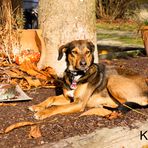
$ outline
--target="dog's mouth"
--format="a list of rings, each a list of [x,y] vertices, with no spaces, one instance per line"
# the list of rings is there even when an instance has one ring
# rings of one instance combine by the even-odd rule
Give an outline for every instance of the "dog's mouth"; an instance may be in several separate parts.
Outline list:
[[[73,66],[71,65],[67,68],[71,71],[81,71],[86,72],[89,68],[89,66]]]
[[[89,66],[79,66],[81,67],[76,67],[76,70],[80,71],[84,71],[84,72],[88,70],[89,68]]]

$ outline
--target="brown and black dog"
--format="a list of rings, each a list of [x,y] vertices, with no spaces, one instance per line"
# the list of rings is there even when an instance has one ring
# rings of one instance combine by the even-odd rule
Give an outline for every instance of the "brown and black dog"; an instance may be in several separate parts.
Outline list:
[[[43,119],[59,113],[64,114],[77,112],[84,111],[85,107],[90,107],[91,109],[87,111],[84,115],[92,114],[96,114],[102,116],[104,116],[112,113],[113,112],[103,107],[117,108],[121,104],[128,102],[132,102],[144,106],[148,104],[148,99],[147,95],[148,93],[148,89],[146,84],[144,78],[139,76],[125,77],[117,74],[107,75],[105,66],[102,64],[94,64],[94,48],[95,48],[93,43],[86,40],[76,40],[60,47],[59,50],[59,54],[58,61],[62,58],[64,53],[66,54],[66,58],[67,68],[64,73],[63,84],[63,93],[62,95],[50,97],[46,100],[39,104],[29,107],[30,110],[36,112],[34,116],[37,119]]]

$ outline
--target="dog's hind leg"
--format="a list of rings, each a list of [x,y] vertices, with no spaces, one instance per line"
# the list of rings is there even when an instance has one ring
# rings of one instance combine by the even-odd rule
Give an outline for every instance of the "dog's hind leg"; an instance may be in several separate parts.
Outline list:
[[[87,111],[81,114],[80,116],[88,115],[92,115],[105,116],[110,115],[112,112],[113,111],[103,108],[103,106],[107,107],[116,108],[118,107],[118,104],[115,103],[109,95],[106,89],[102,90],[101,92],[97,93],[95,93],[92,95],[87,103],[87,107],[88,107],[92,108]]]
[[[116,100],[122,104],[126,103],[127,102],[131,102],[136,103],[142,106],[144,106],[148,105],[148,95],[147,97],[148,91],[148,87],[147,87],[145,82],[141,78],[137,77],[132,79],[133,78],[128,78],[121,76],[117,75],[113,75],[109,77],[107,87],[108,90],[115,100]]]
[[[67,99],[63,96],[65,95],[60,95],[58,96],[54,96],[50,97],[44,101],[36,105],[31,106],[30,105],[29,110],[34,111],[38,111],[43,110],[49,107],[49,106],[56,105],[63,105],[71,103],[69,102],[71,101]]]
[[[90,108],[94,107],[107,106],[105,107],[117,108],[118,106],[118,104],[112,99],[108,93],[107,89],[106,88],[104,89],[100,92],[95,92],[90,98],[87,103],[87,107],[91,107]]]

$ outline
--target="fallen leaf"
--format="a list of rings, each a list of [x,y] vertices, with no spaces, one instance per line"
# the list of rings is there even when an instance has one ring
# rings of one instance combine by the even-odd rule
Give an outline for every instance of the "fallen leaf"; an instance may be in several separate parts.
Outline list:
[[[10,82],[9,83],[13,85],[15,85],[19,84],[20,79],[15,78],[11,78]],[[6,82],[5,81],[5,83],[6,83]]]
[[[47,67],[43,69],[43,70],[46,75],[47,76],[51,75],[52,76],[55,78],[57,78],[57,74],[55,70],[54,69],[50,67]]]
[[[31,77],[27,76],[29,77],[24,77],[27,81],[31,88],[31,86],[37,87],[42,85],[41,84],[41,83],[39,79],[35,79]]]
[[[16,106],[18,104],[14,103],[0,103],[0,106]]]
[[[36,78],[39,79],[44,80],[48,80],[48,77],[44,75],[39,73],[39,74],[36,75]]]
[[[30,87],[27,81],[28,80],[22,79],[21,79],[19,83],[19,86],[22,88],[27,90],[31,88]]]
[[[21,72],[16,66],[15,68],[11,68],[11,71],[16,73],[18,75],[22,76],[23,74],[22,70]]]
[[[93,108],[81,114],[80,117],[82,116],[91,115],[95,115],[102,116],[103,117],[108,115],[112,113],[112,111],[102,108]]]
[[[7,133],[15,129],[20,127],[32,125],[37,124],[33,122],[19,122],[14,124],[13,124],[7,127],[4,132]]]
[[[0,82],[3,83],[7,83],[17,85],[19,85],[22,89],[27,90],[28,90],[35,87],[35,88],[43,86],[42,87],[50,86],[51,85],[55,85],[52,83],[55,83],[55,79],[57,79],[57,77],[56,73],[53,68],[49,67],[47,67],[41,70],[39,70],[35,64],[30,62],[31,61],[25,61],[18,66],[19,65],[13,64],[8,64],[0,61],[0,65],[2,65],[2,67],[0,70]]]
[[[29,138],[38,138],[42,136],[40,131],[39,126],[35,125],[30,127],[32,128],[31,129],[29,134]]]
[[[111,120],[114,119],[115,119],[122,116],[122,114],[118,112],[115,111],[110,114],[111,115],[106,116],[107,118]]]
[[[9,77],[16,78],[22,78],[22,75],[10,70],[7,70],[3,72],[9,76]]]
[[[24,62],[20,65],[19,69],[24,72],[25,72],[30,75],[32,76],[36,76],[39,72],[37,71],[39,71],[35,65],[30,62]]]

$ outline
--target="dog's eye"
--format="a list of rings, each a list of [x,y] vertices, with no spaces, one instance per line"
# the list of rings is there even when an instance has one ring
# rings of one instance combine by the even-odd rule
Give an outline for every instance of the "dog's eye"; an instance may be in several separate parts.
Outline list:
[[[79,52],[75,51],[72,51],[72,54],[77,54]]]
[[[90,55],[90,51],[86,51],[87,56],[89,53]]]

